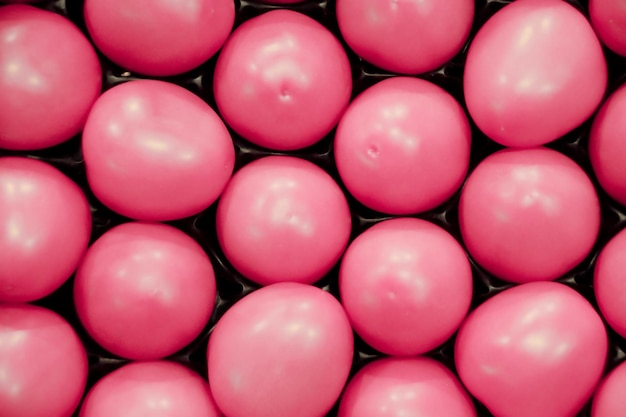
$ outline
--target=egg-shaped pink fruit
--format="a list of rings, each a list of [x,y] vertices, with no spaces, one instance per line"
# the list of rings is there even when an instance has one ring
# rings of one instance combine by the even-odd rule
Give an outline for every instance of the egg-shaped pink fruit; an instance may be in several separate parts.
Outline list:
[[[617,333],[626,339],[626,228],[611,239],[607,245],[601,251],[597,259],[594,272],[594,291],[601,313],[608,323]]]
[[[439,362],[425,357],[413,358],[388,358],[376,360],[365,365],[349,382],[342,396],[338,413],[338,417],[423,416],[476,417],[476,412],[471,399],[453,373]]]
[[[235,156],[234,146],[227,128],[217,114],[199,97],[179,86],[161,81],[147,80],[128,81],[107,91],[96,101],[85,126],[82,145],[89,184],[96,197],[111,209],[127,217],[148,221],[162,221],[178,219],[196,214],[210,206],[219,196],[232,174]]]
[[[587,256],[595,243],[600,228],[600,206],[593,184],[581,167],[561,153],[544,148],[510,149],[499,151],[483,160],[470,175],[461,193],[459,209],[459,217],[462,237],[470,254],[477,263],[496,276],[510,282],[520,283],[556,279],[571,270]]]
[[[505,146],[518,147],[530,147],[546,144],[569,132],[591,116],[601,101],[607,84],[607,68],[601,45],[586,17],[566,1],[558,0],[525,0],[512,2],[499,11],[483,25],[472,42],[468,53],[464,76],[464,92],[469,113],[480,129],[493,140]]]
[[[186,367],[176,363],[164,361],[153,362],[133,362],[125,365],[100,379],[87,395],[82,405],[79,417],[109,417],[113,416],[134,417],[169,417],[173,416],[196,417],[222,417],[213,399],[207,382],[194,372]]]
[[[81,131],[91,107],[100,93],[102,77],[99,60],[89,41],[71,21],[55,13],[26,5],[8,5],[0,8],[0,92],[0,148],[15,150],[33,150],[47,148],[65,142]]]
[[[626,363],[622,362],[606,376],[596,391],[592,404],[591,417],[615,417],[622,416],[626,407]]]
[[[189,0],[185,1],[159,0],[86,0],[84,4],[84,13],[86,25],[90,35],[99,50],[113,61],[125,69],[153,76],[168,76],[182,73],[197,67],[206,61],[217,52],[226,40],[232,28],[235,16],[235,0]]]
[[[0,304],[0,416],[5,417],[68,417],[72,416],[82,397],[87,380],[88,364],[86,353],[80,340],[70,325],[58,314],[44,308],[23,304]]]
[[[197,337],[208,322],[215,302],[216,286],[213,268],[209,258],[198,243],[178,229],[166,225],[136,222],[119,225],[103,234],[88,250],[76,274],[74,286],[74,299],[80,320],[94,340],[111,353],[126,358],[138,360],[150,360],[159,359],[172,354],[184,347]]]
[[[459,375],[466,388],[496,416],[519,417],[556,416],[575,416],[591,396],[602,375],[607,355],[607,335],[602,320],[587,300],[574,290],[560,283],[548,282],[533,282],[511,288],[489,299],[472,312],[463,325],[456,339],[455,360]]]
[[[410,356],[425,353],[439,346],[457,330],[468,311],[472,297],[472,273],[469,261],[462,247],[453,237],[440,227],[421,219],[398,218],[378,223],[364,232],[351,243],[342,260],[339,281],[341,300],[355,330],[368,345],[386,354],[402,356]]]
[[[607,99],[596,116],[592,125],[589,141],[589,154],[593,169],[598,180],[603,189],[614,199],[621,204],[626,206],[626,172],[624,168],[626,161],[626,123],[626,85],[623,85]]]
[[[37,300],[50,294],[62,285],[76,269],[86,250],[89,242],[91,230],[91,212],[87,199],[77,184],[51,165],[38,160],[21,157],[2,157],[0,161],[0,302],[27,302]]]
[[[338,170],[342,180],[352,195],[368,207],[381,212],[393,214],[409,214],[433,209],[452,196],[461,186],[468,169],[471,140],[471,131],[464,111],[455,99],[442,88],[423,80],[405,77],[397,77],[382,81],[368,89],[353,101],[339,123],[334,142],[334,154]]]
[[[224,192],[218,204],[216,227],[220,245],[231,264],[247,278],[261,285],[287,281],[311,284],[320,279],[336,264],[347,245],[351,230],[351,215],[346,199],[342,191],[329,174],[313,163],[292,156],[269,156],[249,163],[235,174]]]
[[[339,302],[330,294],[316,287],[297,283],[278,283],[260,289],[246,296],[230,308],[218,322],[210,336],[207,353],[209,381],[216,403],[227,417],[320,417],[326,414],[337,400],[347,380],[353,357],[353,337],[349,322]]]
[[[470,32],[474,15],[474,0],[412,0],[406,1],[390,0],[337,0],[336,5],[337,20],[343,37],[356,54],[365,60],[385,70],[403,74],[416,74],[434,70],[453,58],[462,48]]]
[[[217,105],[226,123],[244,138],[257,145],[276,150],[294,150],[310,146],[322,139],[338,122],[349,101],[352,88],[352,73],[346,53],[339,42],[329,30],[313,19],[303,14],[288,10],[274,10],[248,20],[236,29],[226,43],[216,63],[213,88]]]

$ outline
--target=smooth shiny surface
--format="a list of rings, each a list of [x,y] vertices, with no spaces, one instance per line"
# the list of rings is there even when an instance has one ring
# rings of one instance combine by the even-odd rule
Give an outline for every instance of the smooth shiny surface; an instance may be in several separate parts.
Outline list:
[[[468,0],[348,0],[337,0],[336,5],[337,20],[343,37],[355,53],[367,61],[383,69],[402,74],[417,74],[435,70],[454,57],[461,49],[469,35],[474,15],[474,0]]]
[[[471,139],[470,127],[463,109],[454,98],[441,88],[424,80],[402,77],[397,77],[382,81],[369,88],[352,102],[338,125],[334,143],[334,154],[340,176],[351,194],[366,206],[381,212],[393,214],[410,214],[433,209],[452,196],[462,184],[468,169]]]
[[[216,286],[212,264],[203,249],[190,237],[171,226],[138,222],[122,224],[108,231],[90,247],[77,272],[74,287],[74,299],[80,320],[93,339],[111,353],[130,359],[143,360],[159,359],[174,353],[190,343],[202,330],[211,316],[216,296]]]
[[[591,417],[623,417],[626,409],[626,363],[622,362],[605,378],[595,393],[592,406]]]
[[[302,159],[288,156],[271,156],[262,158],[246,165],[234,175],[218,203],[217,218],[217,232],[221,248],[232,265],[247,278],[261,285],[287,281],[311,284],[323,277],[337,262],[347,245],[351,229],[351,215],[346,199],[341,189],[327,173],[312,163]]]
[[[82,405],[79,417],[222,417],[211,395],[208,384],[198,374],[179,364],[165,361],[154,362],[136,362],[125,365],[102,378],[89,392]]]
[[[26,5],[10,5],[0,8],[0,114],[0,148],[16,150],[30,150],[46,148],[62,143],[80,132],[90,109],[101,90],[101,68],[96,54],[88,40],[72,22],[57,14]]]
[[[610,49],[619,55],[626,56],[626,2],[623,0],[589,0],[589,10],[591,22],[600,40]]]
[[[210,337],[207,351],[209,383],[218,407],[229,417],[319,417],[326,414],[339,397],[348,377],[353,355],[353,337],[349,322],[339,302],[330,294],[316,287],[295,283],[279,283],[262,288],[246,296],[230,308],[218,322]]]
[[[219,196],[231,176],[234,164],[235,152],[229,132],[217,114],[197,96],[179,86],[161,81],[143,80],[127,82],[110,89],[99,98],[90,114],[85,127],[82,144],[89,184],[96,197],[111,209],[125,216],[138,220],[159,221],[173,220],[194,215],[210,206]]]
[[[355,330],[370,346],[388,355],[410,356],[425,353],[440,345],[457,330],[468,311],[472,297],[472,273],[469,262],[463,249],[455,239],[443,229],[424,220],[408,218],[398,218],[378,223],[361,234],[351,243],[342,260],[339,281],[341,300]]]
[[[235,13],[235,4],[232,0],[87,0],[84,4],[84,14],[87,28],[98,49],[113,61],[128,70],[154,76],[168,76],[182,73],[191,70],[206,61],[217,52],[226,40],[233,26]]]
[[[458,334],[455,347],[455,362],[460,377],[466,388],[496,416],[517,417],[557,416],[562,417],[573,417],[577,414],[592,394],[603,373],[607,352],[607,334],[601,319],[589,302],[574,290],[560,283],[546,282],[534,282],[510,288],[481,304],[468,318]]]
[[[594,273],[594,290],[598,305],[602,314],[608,323],[617,333],[626,339],[626,228],[611,239],[602,250],[596,262]]]
[[[2,157],[0,161],[0,302],[27,302],[39,299],[51,293],[63,284],[75,270],[87,248],[91,231],[91,214],[88,202],[80,188],[71,180],[51,165],[37,160],[20,157]]]
[[[595,242],[600,227],[600,206],[593,184],[586,174],[575,162],[558,152],[543,147],[523,150],[503,150],[491,155],[482,161],[470,175],[461,194],[459,216],[462,237],[470,254],[477,263],[496,276],[507,281],[517,283],[552,280],[561,276],[581,262],[589,253]]]
[[[296,150],[312,145],[329,133],[339,120],[349,101],[352,87],[351,68],[346,54],[339,42],[330,31],[314,20],[298,12],[286,10],[273,10],[247,21],[237,28],[226,43],[217,61],[213,84],[216,103],[225,122],[246,139],[262,147],[278,150]]]
[[[472,401],[460,383],[451,371],[441,364],[432,359],[424,357],[414,358],[388,358],[376,360],[366,365],[351,379],[342,397],[337,417],[433,417],[438,416],[475,417],[476,413]]]
[[[5,417],[71,417],[85,390],[88,369],[87,356],[79,338],[69,324],[57,314],[49,310],[29,305],[0,305],[0,416]]]
[[[626,116],[626,85],[623,85],[607,99],[596,116],[592,126],[589,141],[589,156],[596,176],[603,189],[614,199],[622,205],[626,206],[626,158]]]
[[[464,91],[469,113],[480,129],[493,140],[506,146],[528,147],[546,144],[569,132],[590,117],[601,101],[607,84],[607,68],[601,46],[585,16],[567,2],[560,0],[525,0],[512,2],[495,14],[479,31],[469,49],[464,76]]]

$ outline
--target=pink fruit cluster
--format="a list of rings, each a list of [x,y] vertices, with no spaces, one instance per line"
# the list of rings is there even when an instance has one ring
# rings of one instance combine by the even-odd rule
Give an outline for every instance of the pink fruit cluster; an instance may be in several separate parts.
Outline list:
[[[626,407],[626,364],[610,363],[609,347],[626,346],[626,231],[622,230],[626,199],[626,87],[618,83],[626,57],[626,9],[620,0],[592,0],[583,9],[564,0],[521,0],[506,2],[488,16],[479,15],[474,0],[241,0],[67,0],[1,1],[0,12],[0,417],[220,417],[349,417],[418,416],[573,417],[588,411],[592,417],[617,417]],[[236,297],[224,295],[235,285],[240,287]]]

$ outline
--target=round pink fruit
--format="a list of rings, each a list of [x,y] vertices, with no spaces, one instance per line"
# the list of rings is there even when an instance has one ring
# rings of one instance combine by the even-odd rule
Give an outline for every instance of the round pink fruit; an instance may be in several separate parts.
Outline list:
[[[575,416],[591,396],[601,378],[606,361],[608,341],[603,322],[590,303],[574,290],[560,283],[548,282],[534,282],[511,288],[489,299],[472,312],[461,328],[457,337],[455,349],[455,361],[459,375],[466,388],[496,416],[519,417],[558,416]]]
[[[207,352],[209,382],[217,405],[227,417],[319,417],[325,415],[337,400],[347,380],[353,357],[353,337],[349,322],[339,302],[330,294],[316,287],[297,283],[278,283],[260,289],[246,296],[230,308],[218,322],[210,337]]]
[[[150,360],[159,359],[172,354],[184,347],[196,338],[208,322],[215,302],[216,286],[213,269],[210,260],[199,244],[179,230],[167,225],[144,223],[126,223],[109,230],[91,246],[77,272],[74,287],[74,298],[79,317],[89,334],[106,350],[121,357],[138,360]]]
[[[401,356],[410,356],[425,353],[439,346],[457,330],[468,311],[472,296],[472,273],[469,261],[463,249],[455,239],[443,229],[424,220],[408,218],[397,218],[379,223],[368,229],[352,242],[342,260],[339,282],[342,303],[356,332],[372,347],[386,354]]]
[[[461,194],[459,216],[462,236],[469,252],[475,261],[496,276],[507,281],[519,283],[557,279],[580,263],[589,253],[595,242],[600,228],[600,207],[594,186],[584,171],[575,162],[558,152],[544,148],[535,148],[520,150],[509,149],[497,152],[484,159],[469,176]]]

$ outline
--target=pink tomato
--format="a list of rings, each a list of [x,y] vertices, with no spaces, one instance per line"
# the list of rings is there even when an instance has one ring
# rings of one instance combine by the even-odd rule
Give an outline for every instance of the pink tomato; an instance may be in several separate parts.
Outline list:
[[[598,388],[594,396],[592,407],[591,417],[615,417],[622,416],[626,407],[626,363],[623,362],[612,371],[605,378]]]
[[[183,2],[175,0],[86,0],[84,6],[85,19],[88,30],[98,49],[113,61],[128,70],[154,76],[168,76],[182,73],[191,70],[206,61],[220,49],[231,31],[235,16],[235,0],[188,0]]]
[[[220,413],[212,398],[208,384],[197,374],[182,365],[165,361],[156,361],[152,362],[136,362],[125,365],[109,374],[97,382],[87,395],[82,405],[79,417],[169,417],[173,416],[188,417],[221,417]]]
[[[41,161],[22,157],[2,157],[0,161],[0,302],[28,302],[47,296],[63,284],[76,269],[86,250],[89,242],[91,230],[91,214],[88,202],[80,188],[71,180],[55,168]]]
[[[338,417],[371,417],[434,416],[475,417],[476,413],[472,401],[458,380],[449,369],[432,359],[423,357],[413,358],[388,358],[376,360],[363,367],[349,382],[341,399]]]
[[[603,189],[614,199],[621,204],[626,206],[626,161],[626,123],[626,84],[613,93],[603,105],[594,120],[589,138],[589,154],[593,169],[598,180]]]
[[[553,416],[574,417],[591,396],[602,375],[607,355],[607,334],[601,319],[589,302],[574,290],[560,283],[548,282],[533,282],[508,289],[483,303],[468,317],[458,334],[455,349],[455,361],[459,375],[466,388],[496,416],[521,417]]]
[[[527,147],[542,145],[552,141],[572,130],[592,115],[602,99],[607,83],[607,69],[601,45],[584,15],[564,0],[524,0],[512,2],[496,13],[479,31],[469,49],[464,77],[464,91],[469,113],[480,129],[493,140],[506,146]]]
[[[379,223],[364,232],[351,243],[342,260],[339,281],[342,302],[356,332],[372,347],[386,354],[408,356],[425,353],[439,346],[457,330],[468,311],[472,296],[472,272],[465,251],[454,238],[441,228],[424,220],[405,218],[397,218]]]
[[[594,290],[599,307],[602,314],[612,328],[623,337],[626,338],[626,228],[615,235],[602,250],[596,261],[594,276]]]
[[[220,244],[227,258],[237,270],[249,279],[261,285],[289,281],[311,284],[320,279],[336,264],[347,245],[351,229],[351,219],[349,207],[341,189],[327,173],[312,163],[299,158],[287,156],[272,156],[259,159],[245,166],[233,176],[218,204],[217,217],[217,232]]]
[[[441,66],[452,58],[460,51],[469,34],[474,16],[474,0],[467,0],[337,0],[336,9],[338,23],[343,37],[356,54],[372,64],[389,71],[405,74],[416,74],[434,70]]]
[[[350,63],[340,43],[329,30],[311,18],[298,12],[287,10],[273,10],[247,21],[237,28],[226,43],[218,59],[214,79],[214,93],[219,110],[226,123],[246,139],[262,147],[278,150],[296,150],[312,145],[329,133],[339,120],[350,99],[352,84]]]
[[[622,0],[589,0],[589,11],[592,25],[601,41],[610,49],[619,55],[626,56],[626,3]]]
[[[122,357],[139,360],[154,360],[173,354],[191,342],[198,336],[210,318],[215,301],[216,287],[212,264],[203,249],[190,237],[170,226],[146,223],[126,223],[109,230],[90,247],[77,272],[74,287],[74,299],[80,320],[91,336],[108,351]]]
[[[459,208],[459,215],[462,237],[471,256],[488,271],[504,280],[517,283],[556,279],[571,270],[587,256],[595,243],[600,228],[600,207],[594,186],[584,171],[572,160],[560,153],[544,148],[499,151],[483,160],[470,175],[462,191]]]
[[[349,322],[339,302],[328,293],[316,287],[297,283],[278,283],[260,289],[248,295],[231,307],[218,322],[210,337],[207,354],[209,382],[218,407],[229,417],[319,417],[326,414],[339,397],[348,377],[353,355],[353,337]]]
[[[0,416],[5,417],[71,417],[82,397],[86,384],[88,368],[87,356],[80,340],[70,325],[59,315],[47,309],[24,304],[7,305],[0,303]]]
[[[348,190],[363,204],[375,210],[392,214],[409,214],[426,211],[435,208],[453,195],[461,185],[467,172],[470,154],[471,132],[465,113],[455,99],[444,90],[435,85],[423,80],[405,77],[398,77],[385,80],[368,89],[353,101],[339,123],[334,143],[335,159],[339,173]]]
[[[2,49],[0,56],[0,137],[0,148],[16,150],[32,150],[50,147],[66,141],[81,131],[90,108],[100,93],[102,76],[99,60],[89,41],[71,21],[57,14],[27,5],[9,5],[0,7],[0,42]]]
[[[219,196],[232,174],[235,156],[234,146],[227,128],[215,112],[200,98],[181,87],[166,82],[150,80],[129,81],[113,88],[102,95],[95,104],[86,123],[82,144],[89,184],[96,197],[113,210],[130,218],[149,221],[162,221],[178,219],[196,214],[210,206]]]

